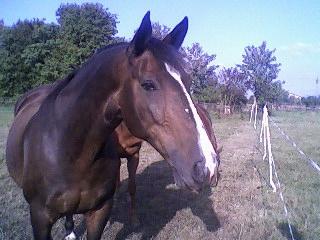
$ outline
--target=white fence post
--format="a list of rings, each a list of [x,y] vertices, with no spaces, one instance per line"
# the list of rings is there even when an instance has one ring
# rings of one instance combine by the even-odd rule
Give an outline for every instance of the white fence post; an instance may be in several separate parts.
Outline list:
[[[254,127],[256,130],[257,115],[257,105],[256,98],[254,95],[254,103],[252,104],[250,116],[250,124],[252,121],[253,113],[254,115]]]
[[[263,113],[262,124],[260,132],[260,143],[262,143],[262,138],[263,136],[264,150],[263,160],[265,159],[268,154],[269,166],[269,178],[270,184],[273,190],[275,193],[277,189],[275,184],[273,181],[273,169],[274,171],[275,179],[276,179],[278,187],[278,192],[281,200],[283,204],[283,206],[289,229],[291,237],[292,240],[295,240],[292,229],[291,222],[289,218],[288,210],[284,199],[279,178],[276,169],[273,156],[272,153],[270,136],[269,121],[268,111],[266,105],[265,105],[263,109]]]
[[[262,142],[262,136],[264,140],[264,152],[263,159],[264,161],[267,155],[268,155],[269,165],[269,182],[273,189],[273,192],[276,192],[276,187],[273,181],[273,157],[271,148],[270,131],[269,126],[268,111],[266,105],[265,105],[263,109],[263,117],[261,129],[260,134],[260,142]],[[268,153],[267,151],[268,149]]]

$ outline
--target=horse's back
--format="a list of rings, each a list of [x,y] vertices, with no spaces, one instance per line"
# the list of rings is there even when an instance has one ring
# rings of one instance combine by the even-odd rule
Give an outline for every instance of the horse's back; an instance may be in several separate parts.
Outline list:
[[[20,186],[22,185],[23,173],[24,162],[23,157],[23,138],[26,127],[32,118],[37,112],[43,100],[46,96],[46,94],[40,94],[38,90],[38,92],[30,91],[21,97],[18,101],[15,106],[15,117],[9,132],[7,140],[6,153],[6,159],[8,170],[10,174],[17,184]]]
[[[16,116],[25,105],[36,101],[37,101],[40,105],[43,100],[49,93],[52,88],[53,88],[54,84],[45,84],[47,85],[42,85],[32,89],[23,94],[17,101],[14,108],[14,116]]]

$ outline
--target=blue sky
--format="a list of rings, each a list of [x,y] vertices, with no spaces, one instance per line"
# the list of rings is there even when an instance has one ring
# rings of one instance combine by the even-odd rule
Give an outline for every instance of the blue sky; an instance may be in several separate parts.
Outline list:
[[[132,37],[134,31],[139,25],[142,18],[146,11],[150,10],[152,21],[157,21],[172,28],[185,16],[189,16],[189,30],[184,45],[189,45],[194,42],[199,42],[208,53],[217,55],[216,63],[223,66],[229,67],[241,63],[245,45],[259,45],[266,39],[268,49],[277,49],[275,53],[278,60],[282,65],[278,79],[286,81],[285,88],[291,92],[302,95],[309,95],[320,94],[320,86],[316,86],[316,78],[320,76],[320,0],[298,1],[294,0],[288,1],[279,0],[257,1],[195,1],[188,0],[180,1],[151,1],[115,0],[113,1],[99,1],[113,13],[117,14],[120,22],[118,26],[119,36],[124,36],[128,39]],[[0,0],[0,16],[4,21],[6,25],[10,25],[19,19],[44,18],[49,22],[56,21],[55,12],[61,3],[71,2],[73,1],[43,0],[35,0],[31,1],[21,0]],[[89,1],[76,1],[80,3]]]

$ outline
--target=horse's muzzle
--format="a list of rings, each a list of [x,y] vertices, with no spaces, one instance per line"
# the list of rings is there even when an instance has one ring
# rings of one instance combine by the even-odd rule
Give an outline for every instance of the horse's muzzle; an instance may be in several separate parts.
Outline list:
[[[216,186],[218,182],[218,165],[214,170],[214,172],[211,178],[210,179],[210,175],[211,175],[209,170],[205,165],[205,161],[198,161],[198,162],[194,164],[192,176],[194,181],[202,187],[208,185],[212,186]]]

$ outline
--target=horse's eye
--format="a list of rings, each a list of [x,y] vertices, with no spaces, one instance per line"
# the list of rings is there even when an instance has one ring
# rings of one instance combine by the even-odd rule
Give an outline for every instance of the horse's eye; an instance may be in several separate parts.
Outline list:
[[[157,88],[153,81],[149,80],[145,80],[147,81],[142,82],[141,85],[146,91],[153,91],[157,90]]]

